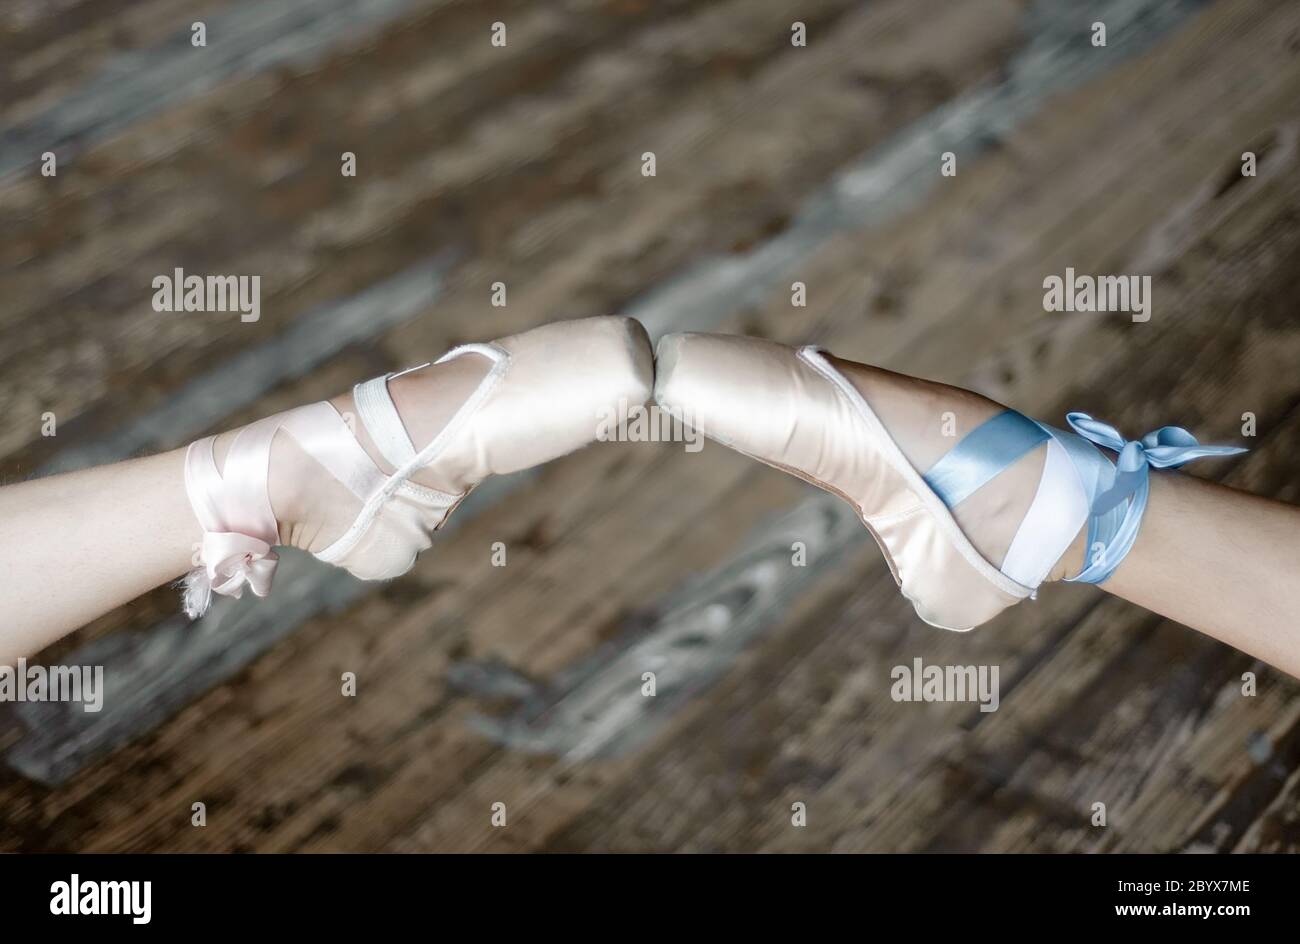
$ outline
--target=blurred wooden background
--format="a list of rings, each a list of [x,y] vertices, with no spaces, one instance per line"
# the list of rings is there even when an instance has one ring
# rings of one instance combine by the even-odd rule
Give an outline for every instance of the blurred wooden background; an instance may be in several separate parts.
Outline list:
[[[554,319],[623,311],[644,318],[653,333],[697,327],[824,343],[843,355],[977,388],[1045,420],[1082,408],[1133,434],[1174,422],[1210,441],[1240,442],[1243,413],[1258,417],[1250,456],[1196,469],[1260,493],[1300,501],[1300,4],[1278,0],[715,0],[571,0],[543,3],[436,0],[21,0],[0,8],[0,466],[5,481],[171,447],[442,352]],[[874,544],[833,499],[718,447],[608,443],[480,491],[408,576],[367,586],[299,557],[287,557],[271,600],[224,603],[196,626],[178,616],[178,593],[166,587],[63,640],[42,661],[104,664],[109,690],[100,716],[61,705],[0,705],[0,850],[1294,851],[1300,847],[1300,706],[1298,682],[1230,649],[1090,588],[1054,587],[968,636],[927,628],[899,596]],[[1044,313],[1041,282],[1065,271],[1154,276],[1153,319]],[[178,267],[189,273],[262,275],[262,318],[153,312],[151,280]],[[1001,708],[891,701],[890,669],[914,660],[1000,667]],[[790,306],[791,281],[807,283],[808,307]],[[939,176],[939,154],[957,153],[957,177]],[[657,672],[658,697],[641,697],[641,672]],[[490,283],[508,283],[508,306],[491,307]],[[794,540],[808,545],[808,567],[789,566]],[[1258,154],[1258,177],[1240,175],[1242,152]],[[58,176],[40,175],[42,152],[58,155]],[[1107,47],[1090,44],[1092,22],[1107,23]],[[358,696],[341,696],[342,673],[357,673]],[[190,45],[192,22],[204,21],[208,46]],[[807,47],[791,46],[794,20],[807,24]],[[1257,673],[1258,694],[1242,697],[1242,673]],[[643,152],[656,153],[657,177],[641,176]],[[508,566],[490,566],[496,541],[508,547]],[[207,826],[191,826],[193,803],[207,804]],[[791,825],[793,803],[807,804],[807,826]],[[357,177],[339,174],[347,151],[356,153]],[[1091,826],[1094,803],[1105,803],[1108,826]]]

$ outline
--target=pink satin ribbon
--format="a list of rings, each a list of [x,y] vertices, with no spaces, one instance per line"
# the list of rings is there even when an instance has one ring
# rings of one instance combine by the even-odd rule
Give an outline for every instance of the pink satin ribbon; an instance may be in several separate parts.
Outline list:
[[[194,618],[207,610],[213,593],[239,598],[247,585],[258,598],[268,596],[279,557],[271,549],[279,540],[279,525],[270,501],[268,482],[270,454],[274,438],[281,429],[363,502],[381,490],[387,479],[363,450],[338,412],[328,402],[318,402],[256,421],[236,433],[220,470],[213,454],[214,436],[193,443],[186,454],[185,481],[189,501],[204,532],[195,568],[186,578],[185,611]]]
[[[267,542],[239,533],[205,532],[201,546],[200,555],[212,592],[240,599],[245,583],[257,597],[266,597],[270,592],[278,558]]]
[[[258,598],[269,594],[278,560],[271,546],[278,541],[278,525],[271,506],[266,482],[271,441],[284,418],[284,413],[257,421],[239,432],[230,447],[223,472],[217,468],[213,454],[214,436],[193,443],[186,454],[185,479],[189,500],[203,531],[196,567],[186,578],[185,611],[194,619],[206,612],[213,593],[240,598],[246,584]]]

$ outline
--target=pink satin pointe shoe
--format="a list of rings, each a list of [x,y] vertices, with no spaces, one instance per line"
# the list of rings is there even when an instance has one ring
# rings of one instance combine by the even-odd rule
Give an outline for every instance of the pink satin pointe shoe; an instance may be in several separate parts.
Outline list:
[[[272,546],[291,542],[365,580],[386,580],[404,574],[467,493],[490,475],[510,473],[539,465],[589,444],[596,438],[601,417],[617,419],[649,400],[653,375],[652,352],[643,326],[628,317],[599,317],[550,324],[491,343],[458,346],[433,363],[359,383],[350,396],[300,407],[259,420],[233,434],[199,440],[188,448],[185,467],[187,493],[204,534],[193,571],[186,577],[185,610],[192,618],[207,610],[212,593],[239,597],[246,585],[259,597],[269,593],[277,559]]]
[[[676,333],[662,338],[657,351],[655,398],[659,405],[720,443],[826,489],[852,504],[881,548],[901,591],[926,623],[956,631],[969,630],[1029,596],[1048,577],[1063,577],[1068,550],[1087,548],[1087,564],[1071,580],[1100,583],[1115,570],[1133,545],[1148,498],[1147,467],[1175,467],[1196,458],[1245,451],[1230,447],[1202,446],[1184,430],[1167,426],[1131,443],[1110,427],[1081,413],[1068,414],[1073,433],[1051,428],[968,392],[854,365],[852,378],[817,347],[793,348],[756,338]],[[963,436],[939,432],[945,423],[960,427]],[[1098,447],[1118,452],[1117,469]],[[860,388],[869,388],[879,395],[873,406]]]

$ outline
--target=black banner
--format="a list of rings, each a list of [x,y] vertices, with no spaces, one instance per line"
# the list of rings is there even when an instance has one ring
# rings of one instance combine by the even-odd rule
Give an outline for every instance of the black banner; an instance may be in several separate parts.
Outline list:
[[[626,856],[593,869],[590,862],[503,861],[498,857],[366,856],[162,856],[12,856],[0,858],[5,919],[10,930],[42,928],[135,933],[291,930],[337,932],[418,923],[432,933],[452,933],[464,918],[488,916],[501,930],[523,921],[547,923],[561,915],[570,922],[625,911],[629,928],[653,926],[676,911],[705,909],[740,925],[825,927],[828,920],[885,928],[901,923],[930,931],[982,922],[990,932],[1031,919],[1039,929],[1069,930],[1127,926],[1145,932],[1202,926],[1224,934],[1290,918],[1295,863],[1287,857],[1147,856],[874,856],[795,862],[767,856],[760,862],[634,861]]]

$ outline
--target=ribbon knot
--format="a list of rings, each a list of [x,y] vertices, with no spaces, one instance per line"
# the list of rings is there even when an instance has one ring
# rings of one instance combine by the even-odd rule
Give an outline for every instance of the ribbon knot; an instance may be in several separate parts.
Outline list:
[[[266,597],[270,591],[278,559],[269,544],[254,537],[236,532],[204,532],[199,555],[200,566],[187,576],[184,603],[186,612],[194,619],[209,607],[212,593],[241,598],[245,585],[258,597]]]
[[[266,597],[270,591],[278,557],[267,543],[251,536],[235,532],[216,533],[207,531],[203,538],[200,555],[214,592],[240,599],[245,584],[259,597]]]
[[[1090,549],[1100,544],[1103,550],[1072,580],[1099,583],[1109,576],[1131,549],[1148,501],[1150,468],[1177,468],[1197,458],[1240,454],[1248,451],[1240,447],[1202,445],[1188,430],[1175,426],[1166,426],[1147,433],[1138,440],[1127,440],[1112,426],[1081,412],[1070,412],[1066,419],[1076,433],[1096,445],[1115,451],[1118,455],[1110,485],[1091,496],[1088,545]],[[1127,506],[1120,521],[1110,513],[1126,502]]]

